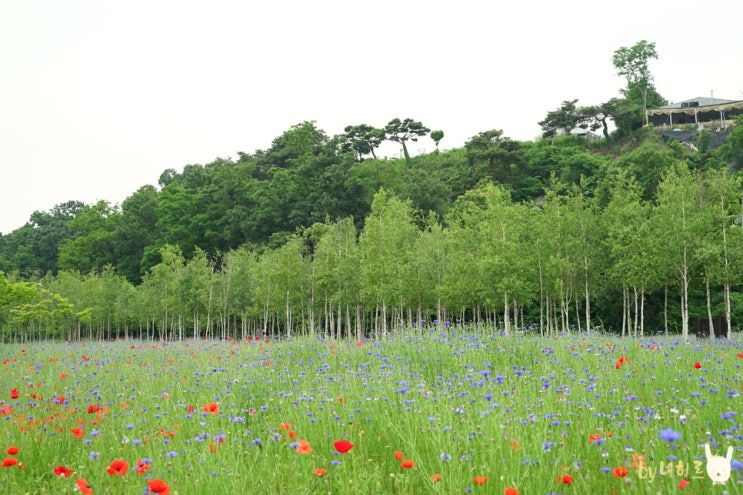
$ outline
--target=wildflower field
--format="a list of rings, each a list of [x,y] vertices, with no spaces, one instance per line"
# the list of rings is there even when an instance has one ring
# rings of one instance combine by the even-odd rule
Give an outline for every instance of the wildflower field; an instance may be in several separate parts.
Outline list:
[[[125,340],[110,342],[42,343],[3,346],[0,405],[1,493],[18,494],[298,494],[572,494],[743,494],[742,372],[743,339],[680,341],[672,337],[633,339],[600,334],[545,337],[475,332],[460,330],[400,333],[381,341],[338,341],[304,337],[286,340],[152,342]],[[734,446],[730,479],[715,485],[706,470],[705,443],[718,457]]]

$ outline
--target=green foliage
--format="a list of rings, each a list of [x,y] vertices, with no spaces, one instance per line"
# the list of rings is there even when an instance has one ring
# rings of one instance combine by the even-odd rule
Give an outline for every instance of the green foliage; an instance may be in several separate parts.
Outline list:
[[[465,148],[469,162],[473,172],[472,185],[484,177],[503,184],[513,184],[524,173],[527,162],[520,143],[504,136],[502,130],[489,130],[478,134],[465,143]]]
[[[274,139],[271,146],[259,161],[259,166],[267,167],[293,167],[294,161],[306,155],[320,155],[323,151],[323,147],[327,145],[328,139],[324,131],[317,128],[314,121],[305,121],[294,126],[280,136]]]
[[[402,145],[405,159],[408,164],[410,163],[410,156],[406,145],[407,141],[417,142],[419,136],[423,136],[430,132],[429,128],[425,127],[422,123],[415,121],[411,118],[407,118],[401,121],[398,117],[390,121],[384,129],[387,139],[398,143]]]
[[[72,237],[67,239],[60,245],[58,261],[60,269],[87,272],[101,269],[108,264],[114,264],[116,260],[116,230],[121,218],[121,214],[118,209],[102,199],[94,205],[85,207],[69,222],[69,227]]]
[[[616,163],[617,168],[626,170],[632,175],[643,190],[643,199],[650,200],[655,196],[657,188],[662,178],[666,173],[670,167],[678,162],[678,155],[673,149],[660,147],[655,143],[647,141],[629,152],[621,156]]]
[[[161,189],[144,185],[118,207],[102,201],[90,206],[73,201],[32,216],[33,222],[0,238],[0,265],[11,285],[29,280],[51,293],[34,292],[37,301],[7,303],[0,310],[0,324],[10,336],[38,335],[104,338],[133,331],[150,337],[251,334],[261,327],[273,332],[322,332],[326,335],[362,335],[379,325],[456,317],[480,322],[538,319],[553,331],[579,319],[583,328],[589,328],[588,303],[606,325],[617,329],[623,315],[615,300],[626,290],[644,292],[657,324],[662,318],[666,287],[671,295],[669,324],[683,324],[678,312],[682,288],[663,245],[669,224],[680,221],[658,206],[669,201],[659,195],[659,186],[673,169],[686,165],[704,202],[688,235],[703,237],[689,264],[689,313],[706,310],[705,276],[713,287],[712,306],[721,308],[721,287],[729,285],[731,302],[741,285],[740,237],[736,228],[741,204],[725,196],[725,215],[707,191],[737,190],[712,174],[735,162],[737,127],[719,152],[692,151],[674,141],[662,142],[650,129],[608,142],[592,143],[581,137],[565,136],[531,142],[512,141],[499,130],[482,131],[457,149],[396,160],[359,159],[362,147],[343,152],[343,135],[329,139],[309,121],[284,132],[268,152],[240,153],[237,160],[218,158],[205,165],[189,164],[180,172],[166,170],[160,178]],[[577,125],[599,128],[627,99],[591,107],[576,107]],[[617,185],[628,185],[628,199],[641,190],[640,200],[619,205]],[[57,293],[73,306],[54,299]]]
[[[544,120],[539,123],[543,133],[543,137],[549,138],[553,138],[560,132],[568,134],[577,126],[580,119],[580,115],[576,106],[578,99],[572,100],[565,100],[558,109],[549,112]]]
[[[362,279],[361,293],[362,301],[369,306],[381,308],[382,318],[381,330],[386,333],[387,328],[387,307],[402,307],[410,302],[410,295],[406,290],[406,274],[417,232],[410,203],[401,200],[385,190],[381,189],[374,197],[370,213],[367,218],[359,240],[360,254],[360,264]]]
[[[352,151],[357,153],[360,162],[363,155],[371,154],[374,159],[378,159],[374,151],[385,140],[385,130],[376,128],[365,124],[360,125],[348,126],[344,129],[345,134],[342,138],[341,150],[345,152]]]
[[[623,91],[624,101],[615,105],[615,122],[620,132],[626,135],[639,128],[646,123],[645,111],[650,107],[655,107],[665,105],[666,101],[657,91],[653,84],[653,78],[649,68],[649,60],[658,58],[654,43],[642,40],[631,47],[622,47],[614,52],[612,61],[618,75],[625,77],[627,85]]]
[[[743,115],[737,116],[737,124],[732,130],[726,139],[724,144],[716,150],[716,155],[718,159],[729,166],[732,170],[737,171],[743,170]]]
[[[434,141],[436,148],[437,152],[438,150],[440,141],[444,138],[444,132],[441,130],[433,130],[435,131],[431,131],[430,136],[433,141]]]
[[[157,209],[159,200],[157,191],[154,186],[148,185],[140,188],[123,202],[121,208],[121,219],[115,234],[115,246],[118,271],[132,283],[138,283],[151,265],[147,264],[144,258],[146,248],[156,242],[158,238],[158,218]]]

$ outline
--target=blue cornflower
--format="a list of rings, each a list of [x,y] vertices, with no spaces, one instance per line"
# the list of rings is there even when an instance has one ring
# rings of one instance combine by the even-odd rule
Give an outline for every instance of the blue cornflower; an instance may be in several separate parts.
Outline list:
[[[673,442],[677,441],[681,439],[681,433],[669,428],[659,431],[659,435],[662,440],[669,442]]]
[[[735,411],[728,411],[726,412],[721,414],[720,417],[721,419],[726,420],[731,419],[738,413]]]

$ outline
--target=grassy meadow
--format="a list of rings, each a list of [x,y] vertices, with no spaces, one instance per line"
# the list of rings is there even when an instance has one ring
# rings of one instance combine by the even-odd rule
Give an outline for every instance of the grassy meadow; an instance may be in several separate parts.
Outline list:
[[[326,341],[319,339],[157,342],[122,340],[110,342],[48,343],[3,346],[0,382],[0,432],[3,466],[0,470],[0,493],[19,494],[316,494],[643,494],[743,494],[743,400],[743,340],[738,333],[732,341],[691,340],[686,344],[673,337],[626,338],[600,334],[545,337],[474,332],[459,328],[443,332],[402,332],[382,341]],[[735,447],[731,475],[725,484],[714,485],[706,470],[704,443],[709,443],[713,454],[724,456],[729,445]]]

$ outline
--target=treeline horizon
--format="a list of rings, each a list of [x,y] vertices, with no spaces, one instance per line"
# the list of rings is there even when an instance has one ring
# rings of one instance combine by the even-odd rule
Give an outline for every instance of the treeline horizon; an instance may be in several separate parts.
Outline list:
[[[740,166],[743,147],[743,126],[737,126],[722,147],[710,149],[708,132],[701,131],[694,149],[661,138],[649,128],[594,141],[580,137],[548,135],[534,142],[514,142],[498,130],[480,132],[462,148],[410,157],[405,144],[427,135],[438,143],[445,135],[411,119],[393,119],[386,129],[349,125],[345,134],[330,138],[312,122],[299,123],[275,139],[268,150],[162,172],[158,188],[144,185],[118,206],[102,200],[90,206],[74,200],[32,215],[28,224],[0,238],[0,324],[5,338],[110,338],[131,335],[161,338],[201,336],[240,337],[268,332],[272,334],[317,333],[360,337],[412,325],[472,323],[498,326],[506,333],[531,327],[547,334],[599,328],[630,334],[661,331],[679,332],[687,338],[691,319],[724,316],[728,332],[743,318]],[[399,142],[405,158],[375,160],[376,138]]]

